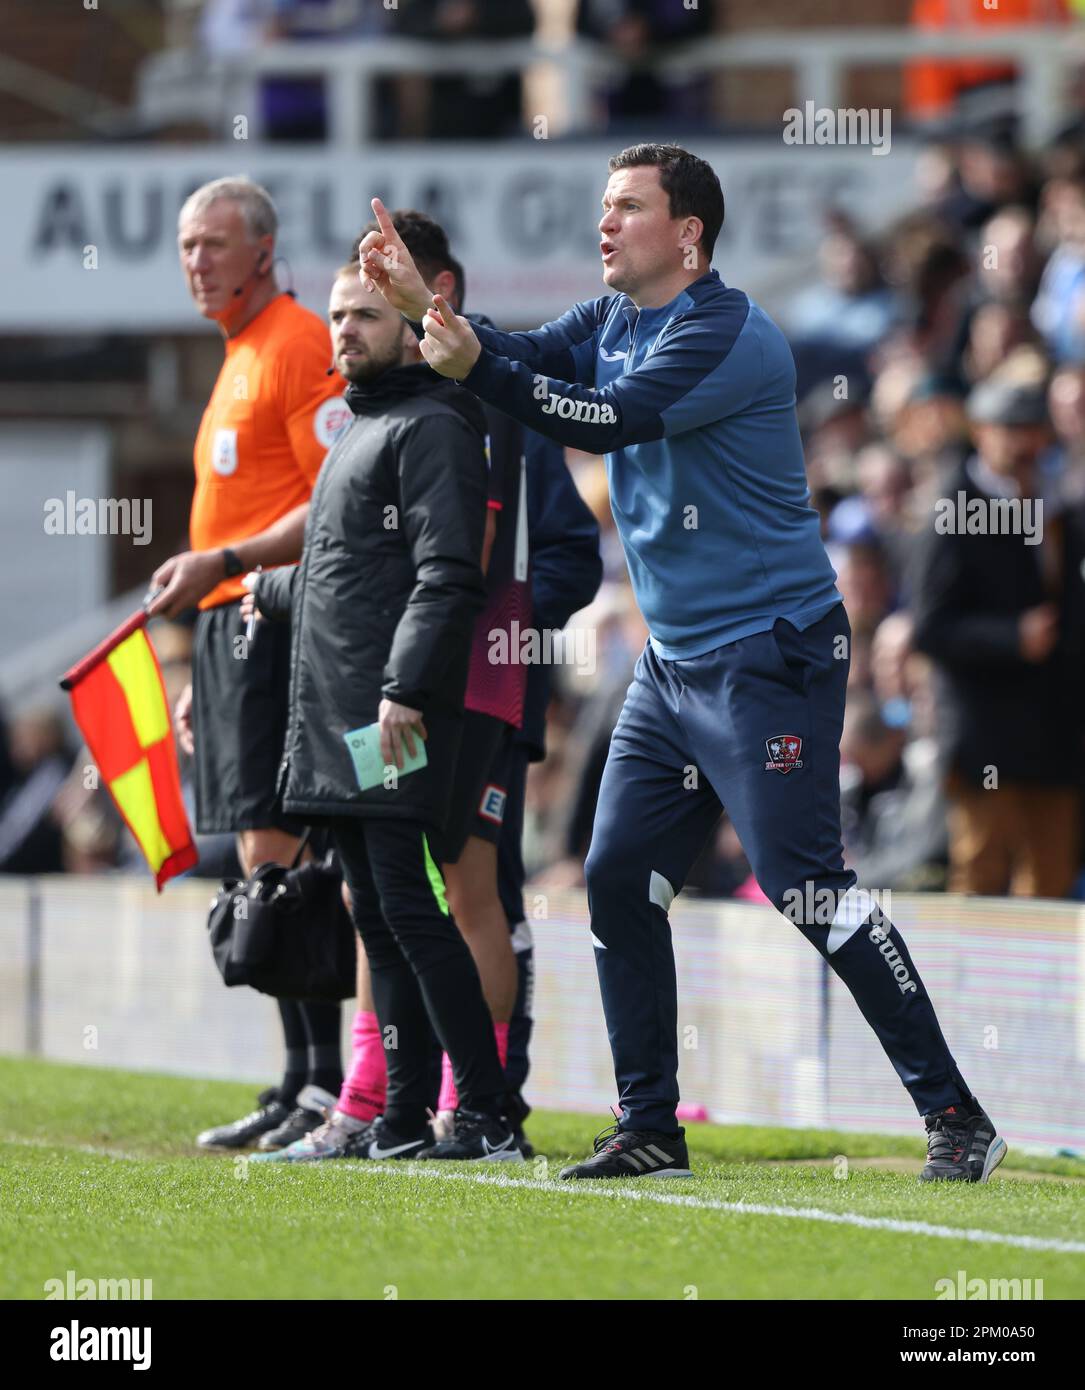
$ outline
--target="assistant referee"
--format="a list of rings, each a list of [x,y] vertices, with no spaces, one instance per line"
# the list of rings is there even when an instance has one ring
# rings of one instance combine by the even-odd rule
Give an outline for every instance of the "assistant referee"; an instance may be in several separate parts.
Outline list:
[[[308,500],[327,451],[348,416],[340,375],[328,372],[332,348],[326,324],[278,287],[273,267],[277,214],[268,192],[243,176],[209,182],[189,196],[179,215],[178,250],[187,286],[199,313],[220,326],[225,356],[199,429],[194,452],[195,484],[190,521],[190,550],[167,559],[151,581],[164,588],[149,612],[171,618],[198,603],[193,656],[193,685],[183,693],[176,714],[182,745],[194,756],[197,828],[200,833],[234,832],[246,876],[261,862],[291,863],[302,827],[276,806],[276,780],[286,726],[289,631],[264,623],[249,642],[239,610],[245,572],[290,563],[300,554]],[[311,1111],[296,1104],[304,1087],[312,1109],[333,1102],[341,1081],[338,1005],[283,1000],[279,1002],[286,1056],[281,1085],[263,1093],[255,1112],[197,1136],[202,1148],[245,1148],[291,1121],[311,1126]],[[280,1142],[297,1137],[288,1127]]]
[[[667,911],[725,805],[763,891],[827,960],[852,993],[926,1123],[929,1152],[922,1178],[986,1181],[1006,1146],[960,1075],[903,939],[844,866],[840,834],[839,753],[851,633],[809,499],[795,406],[795,367],[785,338],[763,310],[709,267],[725,209],[719,181],[708,163],[675,145],[642,144],[611,158],[600,226],[603,280],[616,293],[583,303],[536,331],[509,334],[473,326],[425,290],[381,205],[374,201],[380,227],[361,246],[364,277],[423,331],[422,352],[431,366],[545,435],[591,453],[605,454],[613,509],[637,599],[650,633],[613,735],[585,868],[596,960],[622,1109],[618,1125],[598,1138],[592,1156],[562,1172],[565,1178],[684,1176],[691,1172],[683,1131],[677,1126],[677,991]]]

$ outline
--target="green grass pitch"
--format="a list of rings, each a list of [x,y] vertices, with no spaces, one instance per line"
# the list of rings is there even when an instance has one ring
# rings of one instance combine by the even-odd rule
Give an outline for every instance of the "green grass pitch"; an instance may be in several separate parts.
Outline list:
[[[298,1166],[258,1165],[195,1150],[192,1135],[252,1108],[253,1086],[0,1058],[0,1295],[41,1300],[49,1278],[151,1279],[154,1299],[503,1299],[936,1298],[939,1278],[1042,1280],[1045,1300],[1085,1298],[1085,1162],[1010,1155],[989,1184],[963,1187],[917,1183],[923,1141],[823,1131],[694,1125],[687,1129],[696,1176],[691,1180],[559,1184],[555,1176],[564,1160],[584,1155],[608,1117],[536,1112],[526,1127],[541,1156],[522,1165],[324,1163]]]

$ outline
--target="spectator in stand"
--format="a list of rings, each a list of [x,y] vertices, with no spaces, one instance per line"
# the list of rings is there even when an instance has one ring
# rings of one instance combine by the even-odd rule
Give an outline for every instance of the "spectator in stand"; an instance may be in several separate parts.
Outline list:
[[[491,72],[462,76],[442,75],[415,89],[423,93],[422,112],[416,112],[412,133],[434,140],[492,139],[520,134],[523,127],[521,74],[496,68]],[[443,44],[470,44],[472,40],[529,39],[534,34],[536,15],[530,0],[412,0],[403,7],[398,31],[405,36]]]
[[[831,554],[854,637],[864,636],[871,639],[878,626],[891,609],[893,601],[892,583],[884,553],[880,545],[875,542],[861,540],[845,545],[832,547]]]
[[[626,65],[622,75],[601,94],[607,125],[612,130],[654,124],[660,120],[703,126],[711,120],[710,83],[707,75],[679,83],[663,81],[653,70],[654,61],[675,45],[702,37],[712,31],[715,17],[715,0],[704,0],[693,6],[682,0],[578,0],[575,29],[580,36],[605,43]]]
[[[887,723],[876,699],[866,691],[849,696],[841,745],[841,796],[846,858],[859,875],[860,884],[870,889],[912,891],[944,885],[946,848],[945,808],[936,761],[927,745],[907,742],[904,730]]]
[[[1055,453],[1055,467],[1061,498],[1069,505],[1077,505],[1085,501],[1085,366],[1064,366],[1053,374],[1048,394],[1048,407],[1056,440]]]
[[[949,795],[950,890],[972,893],[1059,897],[1069,893],[1077,872],[1083,741],[1083,625],[1085,621],[1081,567],[1085,552],[1079,515],[1033,510],[1033,525],[1008,526],[1006,503],[1038,503],[1037,462],[1049,436],[1045,392],[1038,384],[995,378],[977,388],[967,402],[977,451],[946,484],[946,497],[929,521],[916,558],[915,644],[936,662],[939,693],[939,735]],[[964,531],[960,506],[962,495],[970,514],[988,519],[982,530]]]
[[[990,218],[981,231],[981,243],[977,253],[975,269],[979,301],[1003,303],[1017,307],[1029,305],[1037,290],[1041,268],[1036,241],[1036,222],[1031,210],[1021,206],[1007,206]]]
[[[831,359],[831,374],[844,369],[838,365],[840,356],[859,356],[862,361],[870,350],[892,332],[900,318],[900,307],[895,296],[882,279],[874,252],[847,217],[835,216],[817,254],[822,281],[799,294],[787,318],[793,352],[819,350]]]
[[[1085,361],[1085,177],[1064,181],[1056,197],[1048,201],[1049,223],[1057,242],[1046,266],[1032,310],[1032,320],[1044,339],[1053,358],[1060,363]]]
[[[957,178],[954,186],[936,206],[936,212],[941,221],[971,249],[985,222],[1001,209],[1016,204],[1034,208],[1037,191],[1030,163],[1019,150],[1013,123],[997,122],[967,131],[957,147]]]
[[[908,729],[912,722],[913,712],[911,695],[913,680],[909,669],[913,653],[914,624],[909,613],[897,612],[889,615],[880,623],[873,636],[871,656],[871,675],[872,689],[880,716],[887,727]]]
[[[870,428],[866,410],[865,382],[848,380],[842,383],[823,380],[804,397],[798,411],[798,421],[802,437],[810,486],[836,488],[838,497],[855,486],[854,460],[856,452],[870,439]]]
[[[51,710],[33,709],[17,715],[11,723],[8,739],[8,751],[16,779],[0,803],[0,872],[15,874],[60,873],[63,869],[62,832],[54,811],[54,804],[71,768],[72,760],[61,721]]]
[[[884,554],[894,592],[899,592],[912,542],[907,508],[911,490],[911,473],[906,463],[889,445],[875,441],[863,447],[855,456],[855,472],[859,490],[844,497],[832,508],[825,534],[830,541],[844,545],[865,541],[880,547]]]
[[[1021,309],[996,300],[979,305],[971,314],[967,324],[967,341],[961,356],[961,364],[964,377],[970,384],[977,384],[989,376],[1012,351],[1021,346],[1037,346],[1039,340],[1031,321],[1027,308]]]
[[[1031,323],[1029,309],[1035,295],[1042,266],[1037,248],[1035,219],[1025,207],[1007,207],[996,214],[983,226],[975,253],[973,278],[962,293],[961,314],[950,356],[959,360],[961,385],[973,385],[984,379],[1014,347],[1038,341],[1038,335]]]
[[[918,212],[901,219],[888,238],[885,255],[885,272],[888,282],[900,295],[906,328],[905,339],[914,351],[921,354],[929,368],[941,363],[954,347],[964,293],[971,266],[959,239],[943,221],[927,212]]]
[[[211,0],[204,8],[198,31],[201,46],[213,57],[230,58],[250,53],[253,47],[265,42],[371,38],[393,32],[399,18],[398,6],[385,4],[383,0],[354,0],[349,11],[344,11],[339,0]],[[262,137],[270,141],[317,142],[327,139],[327,92],[323,75],[264,77],[259,88]],[[374,109],[378,138],[388,138],[396,133],[398,110],[394,79],[381,78],[376,83]]]
[[[969,451],[967,425],[962,402],[956,383],[934,373],[926,373],[905,382],[902,403],[893,402],[886,411],[886,430],[896,451],[908,463],[914,486],[921,487],[939,473],[962,462]],[[876,408],[879,404],[877,383],[874,391]]]

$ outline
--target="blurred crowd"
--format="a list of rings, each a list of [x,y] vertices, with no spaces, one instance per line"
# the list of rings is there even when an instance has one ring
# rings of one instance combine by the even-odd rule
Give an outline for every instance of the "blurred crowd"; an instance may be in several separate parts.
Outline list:
[[[711,95],[707,79],[662,80],[653,70],[654,61],[682,44],[713,31],[720,8],[715,0],[689,5],[683,0],[515,0],[398,0],[394,6],[379,0],[208,0],[203,11],[197,39],[208,56],[226,58],[272,40],[358,42],[382,38],[465,46],[477,40],[531,40],[555,23],[566,32],[604,47],[619,62],[615,76],[597,84],[593,97],[600,121],[616,131],[626,124],[664,118],[685,128],[703,128],[710,119]],[[428,77],[412,72],[380,79],[373,114],[379,139],[459,140],[505,138],[531,129],[524,112],[524,83],[520,70]],[[328,132],[327,89],[321,76],[267,78],[260,84],[264,138],[285,141],[324,141]]]
[[[923,150],[911,212],[874,239],[840,209],[826,214],[817,274],[781,315],[798,365],[799,416],[811,490],[853,629],[848,709],[842,743],[845,851],[864,884],[884,889],[1085,897],[1080,815],[1085,757],[1085,128],[1076,124],[1036,156],[1020,149],[1011,125],[1000,122]],[[603,460],[570,454],[573,476],[601,525],[605,580],[596,602],[572,621],[587,639],[558,670],[545,762],[530,769],[524,860],[538,885],[579,885],[607,743],[647,630],[635,607],[610,510]],[[138,868],[138,857],[104,794],[88,784],[86,751],[70,747],[62,721],[33,712],[11,720],[0,740],[0,870],[25,873]],[[727,817],[693,871],[690,886],[710,896],[760,897]],[[1042,524],[1026,545],[1020,535],[961,534],[961,501],[1042,500]],[[188,679],[189,633],[182,625],[153,626],[170,698]],[[201,872],[215,877],[233,867],[231,843],[201,843]],[[947,502],[953,502],[956,534],[935,525]]]

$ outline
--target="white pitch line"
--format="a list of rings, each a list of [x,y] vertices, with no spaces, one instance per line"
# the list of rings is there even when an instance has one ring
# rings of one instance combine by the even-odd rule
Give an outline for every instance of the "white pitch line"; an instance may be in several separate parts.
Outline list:
[[[1023,1249],[1066,1253],[1085,1254],[1085,1242],[999,1233],[972,1228],[961,1228],[817,1209],[736,1202],[642,1189],[612,1189],[577,1181],[517,1179],[503,1173],[457,1173],[425,1163],[374,1163],[337,1161],[329,1165],[318,1165],[322,1171],[364,1172],[389,1176],[408,1174],[432,1180],[453,1181],[554,1193],[566,1196],[602,1197],[623,1201],[640,1200],[671,1206],[812,1221],[985,1244],[1001,1244]],[[147,1162],[147,1157],[91,1145],[12,1136],[0,1142],[46,1147],[70,1148],[118,1159]],[[273,1165],[260,1164],[261,1171],[267,1171]]]
[[[876,1230],[985,1244],[1001,1244],[1023,1249],[1068,1253],[1085,1254],[1085,1242],[1009,1234],[970,1228],[959,1228],[922,1222],[835,1212],[816,1208],[800,1208],[728,1201],[637,1188],[626,1190],[597,1186],[590,1181],[577,1181],[517,1179],[503,1173],[474,1174],[437,1169],[430,1163],[342,1163],[352,1170],[395,1175],[407,1169],[411,1176],[547,1192],[608,1198],[620,1201],[640,1200],[665,1205],[789,1219],[816,1221]]]
[[[43,1138],[8,1135],[0,1135],[0,1143],[32,1147],[53,1148],[77,1151],[119,1160],[136,1161],[155,1161],[148,1156],[92,1144]]]

